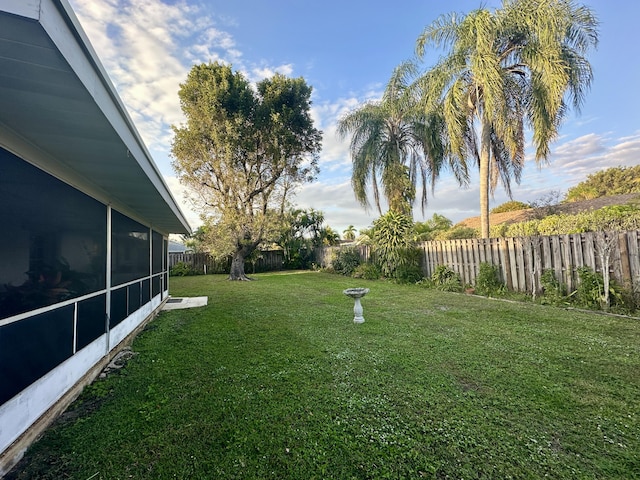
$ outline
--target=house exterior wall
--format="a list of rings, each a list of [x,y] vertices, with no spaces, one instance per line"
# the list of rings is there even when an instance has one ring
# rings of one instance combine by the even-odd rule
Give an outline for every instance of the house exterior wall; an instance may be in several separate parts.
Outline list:
[[[0,176],[0,222],[3,228],[0,253],[0,453],[0,475],[26,447],[25,436],[32,425],[36,424],[53,409],[62,410],[61,402],[69,403],[73,397],[69,395],[80,382],[89,382],[131,335],[156,314],[168,296],[168,235],[135,220],[43,171],[0,147],[0,171],[12,174]]]

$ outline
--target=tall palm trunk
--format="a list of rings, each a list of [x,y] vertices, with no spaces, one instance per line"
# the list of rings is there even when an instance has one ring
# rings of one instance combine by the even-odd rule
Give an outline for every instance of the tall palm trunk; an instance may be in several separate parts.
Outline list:
[[[484,114],[482,118],[481,131],[480,158],[480,170],[479,174],[480,192],[480,211],[481,233],[481,238],[489,238],[490,225],[489,216],[489,194],[490,172],[489,166],[490,162],[491,126],[489,119]]]

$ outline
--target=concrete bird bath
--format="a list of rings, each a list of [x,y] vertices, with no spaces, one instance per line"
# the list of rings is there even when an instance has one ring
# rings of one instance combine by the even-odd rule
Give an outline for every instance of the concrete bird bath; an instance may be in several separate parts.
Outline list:
[[[343,291],[344,294],[354,299],[355,300],[354,311],[354,323],[359,324],[364,323],[363,310],[360,299],[370,292],[368,288],[350,288]]]

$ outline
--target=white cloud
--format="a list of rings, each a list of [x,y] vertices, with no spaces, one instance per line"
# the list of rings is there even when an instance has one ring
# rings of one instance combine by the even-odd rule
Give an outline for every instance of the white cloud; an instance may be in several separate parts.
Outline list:
[[[105,0],[98,2],[91,0],[71,0],[75,12],[120,95],[146,144],[151,148],[169,151],[171,136],[170,125],[182,123],[183,118],[177,93],[181,82],[185,80],[192,64],[220,60],[230,64],[239,61],[241,54],[235,47],[235,41],[230,34],[215,27],[215,20],[200,7],[188,4],[184,1],[168,4],[155,0]]]

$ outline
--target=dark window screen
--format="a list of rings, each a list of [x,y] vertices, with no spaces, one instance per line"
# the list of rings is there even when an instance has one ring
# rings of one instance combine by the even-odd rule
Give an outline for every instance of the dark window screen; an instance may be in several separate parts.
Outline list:
[[[4,403],[39,378],[54,368],[72,355],[73,347],[73,324],[74,306],[70,305],[0,327],[0,394],[0,404]]]
[[[113,286],[146,277],[150,275],[150,252],[149,229],[116,211],[112,211],[112,282]]]
[[[149,279],[145,279],[142,283],[142,305],[146,304],[150,301],[151,297],[151,282]]]
[[[127,307],[128,309],[127,300],[127,287],[123,287],[111,292],[111,298],[110,328],[113,328],[127,317]]]
[[[88,299],[78,303],[78,311],[76,333],[76,350],[82,349],[105,332],[106,296],[105,294]]]
[[[163,239],[162,235],[154,231],[152,238],[152,252],[153,272],[154,274],[162,272],[163,266]]]
[[[163,243],[163,271],[169,270],[168,269],[168,265],[167,267],[168,259],[168,241],[166,238]]]
[[[0,237],[0,318],[5,318],[104,289],[106,285],[106,253],[107,211],[106,206],[6,151],[0,147],[0,223],[2,230]]]
[[[161,277],[162,276],[158,275],[152,278],[152,296],[154,297],[160,294],[161,292]]]
[[[135,283],[128,286],[129,291],[128,294],[128,313],[131,314],[139,309],[141,305],[141,287],[140,283]]]

